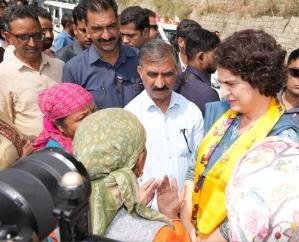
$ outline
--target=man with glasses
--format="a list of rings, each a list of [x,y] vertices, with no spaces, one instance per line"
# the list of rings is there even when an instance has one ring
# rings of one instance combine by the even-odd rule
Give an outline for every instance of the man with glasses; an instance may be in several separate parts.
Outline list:
[[[287,64],[288,66],[288,74],[287,81],[285,87],[278,95],[278,97],[285,107],[286,108],[285,115],[291,118],[292,119],[299,125],[299,49],[295,49],[297,50],[292,51],[288,58]]]
[[[44,37],[39,20],[35,12],[31,6],[16,5],[7,8],[4,15],[5,32],[5,36],[8,42],[15,47],[14,54],[10,60],[6,60],[0,64],[0,111],[6,114],[26,138],[32,140],[42,131],[42,114],[37,105],[37,100],[39,92],[54,85],[61,80],[63,64],[61,60],[42,54]]]
[[[80,3],[72,11],[75,27],[74,29],[75,39],[73,43],[68,45],[61,49],[56,53],[58,57],[66,63],[72,58],[77,55],[81,53],[84,49],[88,48],[91,44],[92,43],[87,32],[87,27],[85,21],[85,10]]]
[[[158,24],[157,26],[156,18],[156,16],[157,18],[156,13],[149,9],[145,8],[144,10],[145,10],[148,16],[150,26],[149,35],[149,39],[151,40],[159,37]]]
[[[143,44],[149,40],[149,30],[150,26],[149,23],[149,19],[146,10],[143,9],[139,6],[132,6],[123,10],[121,14],[120,15],[120,31],[122,38],[123,43],[126,45],[132,46],[138,48],[140,48]]]
[[[93,95],[98,109],[110,107],[122,107],[135,97],[143,88],[140,78],[137,72],[138,57],[135,49],[121,44],[117,11],[117,3],[113,0],[82,0],[80,3],[86,11],[86,19],[87,29],[93,44],[81,54],[73,58],[64,66],[63,73],[63,82],[69,82],[81,85]]]

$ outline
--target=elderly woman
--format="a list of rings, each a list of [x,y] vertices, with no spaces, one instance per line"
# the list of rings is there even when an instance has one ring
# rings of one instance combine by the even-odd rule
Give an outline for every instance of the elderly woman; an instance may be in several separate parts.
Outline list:
[[[33,147],[37,150],[47,147],[58,147],[72,154],[73,153],[72,142],[77,127],[83,119],[94,111],[95,107],[92,95],[79,85],[68,83],[61,83],[43,91],[39,95],[38,100],[38,104],[44,116],[43,121],[43,130],[42,132],[33,143]]]
[[[226,217],[225,188],[237,161],[249,148],[269,135],[275,135],[288,136],[298,141],[299,128],[288,118],[283,116],[284,106],[276,99],[276,95],[286,78],[286,69],[284,63],[286,52],[278,45],[273,37],[262,31],[248,29],[238,32],[229,37],[221,43],[215,53],[218,66],[218,71],[222,95],[225,101],[206,104],[205,131],[205,136],[198,150],[196,162],[188,171],[186,182],[188,186],[185,205],[183,211],[183,220],[186,225],[191,236],[195,239],[195,231],[190,222],[191,220],[196,229],[196,236],[200,239],[222,240],[226,237],[225,221]],[[191,203],[191,193],[192,195],[192,206]]]
[[[178,188],[175,182],[171,188],[166,178],[157,191],[158,202],[160,210],[166,214],[168,218],[160,213],[151,209],[140,203],[136,179],[142,175],[144,164],[146,158],[145,141],[145,132],[144,128],[138,119],[131,112],[121,109],[103,109],[87,117],[80,125],[76,132],[74,140],[74,149],[76,157],[85,165],[90,176],[92,188],[91,199],[91,209],[92,233],[121,241],[189,241],[187,232],[182,228],[182,224],[176,220],[178,217],[179,205],[177,192]],[[175,219],[171,224],[169,219]]]
[[[298,206],[299,202],[299,172],[298,168],[299,154],[299,144],[285,138],[275,137],[268,137],[261,143],[253,148],[242,157],[236,166],[226,190],[226,195],[227,209],[230,233],[230,241],[299,241],[299,210]]]

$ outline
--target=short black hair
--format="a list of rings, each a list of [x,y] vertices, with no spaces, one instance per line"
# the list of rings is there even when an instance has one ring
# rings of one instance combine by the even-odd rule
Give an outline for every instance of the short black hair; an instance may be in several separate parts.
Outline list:
[[[291,62],[292,62],[299,58],[299,48],[294,50],[290,53],[290,54],[288,58],[287,64],[289,64],[287,65],[291,64]]]
[[[130,23],[134,23],[135,25],[136,30],[142,31],[146,28],[150,28],[149,19],[147,12],[142,8],[139,6],[132,6],[123,10],[121,14],[120,15],[120,25],[125,25]]]
[[[202,28],[196,28],[198,29],[190,31],[188,34],[185,41],[185,45],[186,53],[188,60],[193,60],[195,56],[198,52],[207,52],[212,50],[216,48],[220,42],[220,40],[218,36],[214,33]]]
[[[72,15],[68,14],[64,14],[61,19],[61,24],[63,27],[64,28],[66,27],[67,23],[72,23],[74,22],[73,17]]]
[[[176,32],[177,39],[179,37],[186,38],[190,31],[191,31],[195,28],[201,28],[201,27],[198,22],[195,21],[190,19],[184,19],[178,24]]]
[[[82,4],[78,4],[73,10],[72,12],[74,23],[77,27],[78,21],[82,21],[86,19],[86,10],[83,6]]]
[[[108,9],[112,9],[114,13],[116,18],[118,18],[118,6],[115,0],[80,0],[79,4],[81,4],[86,11],[97,12],[107,11]],[[84,19],[87,20],[87,19],[88,18]]]
[[[41,7],[34,7],[34,11],[35,10],[38,17],[44,18],[49,20],[52,21],[52,17],[49,11],[48,12],[45,8]]]
[[[146,12],[148,16],[148,17],[152,17],[156,18],[156,16],[157,16],[155,12],[147,8],[144,8],[144,9]]]
[[[195,21],[190,19],[183,19],[178,25],[176,31],[176,35],[171,42],[178,52],[179,50],[178,43],[178,38],[180,37],[184,39],[185,41],[185,39],[190,32],[194,29],[201,28],[201,27],[198,22]]]
[[[13,21],[18,19],[31,18],[35,20],[40,24],[39,21],[38,17],[36,13],[33,9],[34,9],[34,7],[29,5],[12,5],[8,7],[5,10],[3,17],[4,26],[6,31],[11,31],[11,28],[10,23]]]

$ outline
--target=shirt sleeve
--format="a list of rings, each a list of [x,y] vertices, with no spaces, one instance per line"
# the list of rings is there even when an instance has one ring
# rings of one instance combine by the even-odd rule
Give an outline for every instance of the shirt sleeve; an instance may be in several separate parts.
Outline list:
[[[73,75],[72,70],[69,65],[69,63],[65,65],[64,64],[62,75],[62,82],[65,83],[69,83],[80,84],[76,82],[76,80]]]
[[[196,162],[198,147],[200,144],[203,138],[203,133],[204,121],[201,113],[199,109],[196,106],[196,110],[194,110],[195,123],[193,131],[192,139],[190,144],[192,152],[193,152],[192,157],[192,158],[189,163],[185,177],[185,180],[189,180],[193,181],[194,177],[194,173]]]
[[[64,47],[66,44],[65,38],[59,37],[55,39],[54,44],[54,51],[56,52]]]
[[[0,89],[0,111],[4,113],[4,115],[10,119],[12,123],[14,123],[13,106],[13,93],[8,90],[4,87],[2,86]]]

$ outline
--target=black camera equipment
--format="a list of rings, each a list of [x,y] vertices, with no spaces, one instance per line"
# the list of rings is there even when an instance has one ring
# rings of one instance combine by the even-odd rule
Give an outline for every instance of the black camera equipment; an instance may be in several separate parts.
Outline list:
[[[89,234],[89,221],[88,217],[89,209],[89,197],[91,190],[88,174],[84,166],[73,157],[60,149],[48,148],[38,152],[34,153],[26,158],[18,161],[15,165],[8,169],[0,172],[0,240],[4,240],[9,239],[27,241],[34,240],[34,236],[41,240],[47,237],[58,225],[60,231],[61,241],[89,241],[94,240],[101,241],[104,239]]]

